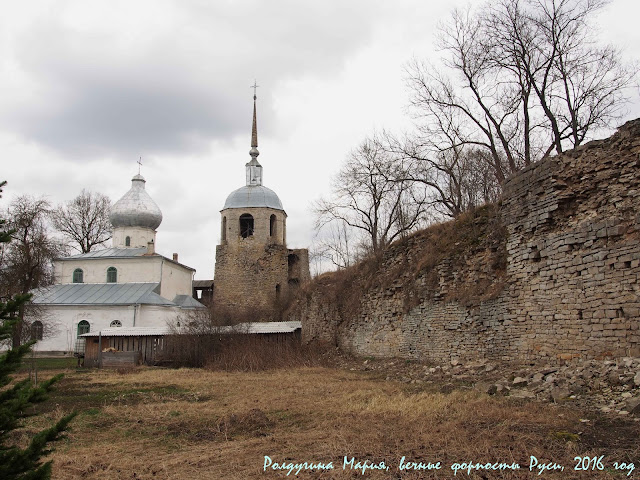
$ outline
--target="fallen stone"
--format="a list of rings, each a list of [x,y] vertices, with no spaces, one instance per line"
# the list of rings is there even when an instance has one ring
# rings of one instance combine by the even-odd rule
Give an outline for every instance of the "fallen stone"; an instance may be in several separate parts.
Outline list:
[[[634,384],[636,387],[640,387],[640,371],[638,371],[634,377]]]
[[[497,384],[496,387],[496,392],[497,394],[506,395],[510,392],[510,388],[508,386],[500,384]]]
[[[497,387],[495,384],[487,382],[477,382],[474,388],[479,391],[483,393],[485,393],[489,395],[495,395],[497,392]]]
[[[624,401],[625,409],[626,410],[631,413],[635,415],[636,415],[640,414],[640,397],[632,397],[634,398],[629,398]]]
[[[567,389],[563,387],[558,387],[553,389],[552,389],[550,393],[551,399],[556,403],[557,403],[569,397],[570,393],[571,392]]]
[[[608,383],[613,386],[618,386],[622,384],[619,374],[615,371],[611,371],[607,377],[607,379]]]
[[[515,398],[527,399],[530,398],[536,398],[536,395],[532,392],[524,389],[520,389],[518,390],[514,390],[514,391],[510,393],[510,397]]]
[[[516,387],[522,387],[527,386],[528,382],[526,378],[520,377],[515,377],[512,383],[513,386]]]

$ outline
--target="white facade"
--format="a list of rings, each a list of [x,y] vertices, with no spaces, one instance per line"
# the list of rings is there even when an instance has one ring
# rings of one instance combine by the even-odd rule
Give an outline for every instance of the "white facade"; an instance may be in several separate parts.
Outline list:
[[[35,346],[37,352],[78,353],[84,344],[79,335],[114,327],[166,327],[178,321],[187,311],[204,307],[192,297],[192,284],[195,270],[163,256],[155,253],[156,229],[162,221],[162,213],[145,190],[145,179],[137,174],[132,180],[132,188],[113,206],[110,218],[114,227],[113,248],[57,259],[54,263],[55,285],[35,291],[29,322],[42,322],[42,337]]]

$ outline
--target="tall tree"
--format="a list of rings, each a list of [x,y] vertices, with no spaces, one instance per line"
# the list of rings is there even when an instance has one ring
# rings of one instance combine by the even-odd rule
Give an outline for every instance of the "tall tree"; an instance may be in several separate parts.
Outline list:
[[[52,211],[52,221],[55,228],[63,234],[73,248],[84,254],[103,246],[111,237],[112,228],[109,217],[111,206],[110,199],[102,194],[83,190],[77,197],[63,205],[59,206]]]
[[[411,102],[418,126],[418,143],[429,147],[423,154],[440,164],[438,158],[451,159],[470,149],[483,153],[476,158],[488,165],[499,183],[522,167],[551,153],[579,146],[599,128],[610,127],[620,116],[626,99],[625,90],[634,80],[636,69],[621,62],[619,52],[611,46],[598,47],[590,21],[606,2],[602,0],[501,0],[484,6],[475,13],[471,10],[454,12],[451,21],[441,28],[438,44],[446,55],[442,62],[454,75],[449,76],[440,68],[425,62],[415,61],[407,67],[407,81],[412,93]]]
[[[337,232],[343,235],[345,225],[354,233],[362,239],[361,250],[375,254],[381,251],[394,240],[401,237],[419,226],[425,215],[426,199],[424,189],[410,182],[399,179],[404,168],[402,161],[392,156],[377,137],[364,140],[358,148],[352,151],[333,182],[331,197],[318,200],[314,206],[316,217],[316,229],[321,230],[331,224],[335,226]],[[345,264],[345,259],[341,259],[341,263]],[[340,239],[339,244],[345,243]]]
[[[48,453],[48,443],[58,440],[76,413],[64,417],[51,427],[40,432],[33,437],[26,448],[20,448],[10,442],[10,433],[18,427],[21,419],[29,415],[33,405],[43,401],[55,382],[59,380],[61,376],[56,376],[34,388],[28,379],[10,385],[12,381],[10,375],[18,369],[24,356],[30,351],[31,342],[9,350],[0,356],[0,478],[8,480],[47,479],[51,476],[51,461],[42,464],[41,457]],[[12,337],[15,326],[19,322],[18,313],[31,296],[28,294],[15,296],[6,302],[0,302],[0,344]],[[7,222],[0,219],[0,242],[4,245],[9,242],[15,232],[6,228]],[[0,192],[7,182],[1,182]]]
[[[65,250],[63,245],[52,237],[48,229],[47,221],[50,205],[46,200],[33,198],[28,196],[21,196],[15,198],[10,204],[6,214],[8,218],[7,225],[11,230],[12,242],[3,246],[0,261],[0,296],[7,298],[17,294],[24,295],[37,288],[51,284],[53,280],[52,260],[64,254]],[[19,310],[19,319],[14,328],[13,344],[15,348],[29,338],[28,331],[23,325],[25,305],[21,304]]]

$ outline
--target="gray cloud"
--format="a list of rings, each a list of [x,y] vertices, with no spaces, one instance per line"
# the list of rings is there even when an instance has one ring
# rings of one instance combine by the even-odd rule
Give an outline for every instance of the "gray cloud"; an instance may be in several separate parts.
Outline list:
[[[211,140],[228,140],[236,134],[247,133],[251,107],[249,86],[255,75],[264,88],[259,92],[261,131],[268,133],[273,111],[270,94],[281,81],[300,75],[328,75],[340,68],[345,57],[368,40],[373,10],[366,2],[351,2],[347,8],[340,1],[321,4],[282,0],[266,2],[216,3],[180,4],[180,20],[170,30],[150,33],[142,42],[120,42],[118,24],[90,33],[68,27],[58,18],[40,19],[19,35],[10,50],[23,74],[37,86],[28,97],[30,102],[7,102],[0,114],[0,125],[30,141],[53,149],[72,159],[84,159],[99,156],[126,158],[163,152],[191,152],[203,150]]]

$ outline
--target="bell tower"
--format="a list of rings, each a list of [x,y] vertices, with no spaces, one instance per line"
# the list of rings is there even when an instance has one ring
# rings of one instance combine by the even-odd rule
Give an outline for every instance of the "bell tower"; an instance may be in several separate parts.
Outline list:
[[[246,174],[246,185],[232,192],[227,198],[221,212],[221,240],[216,249],[216,261],[214,282],[213,303],[216,314],[238,321],[263,321],[278,320],[281,309],[288,297],[299,284],[309,280],[308,250],[289,250],[286,245],[286,223],[287,215],[277,194],[263,185],[263,167],[258,161],[258,144],[255,83],[254,84],[252,133],[251,138],[250,161],[245,164]]]

